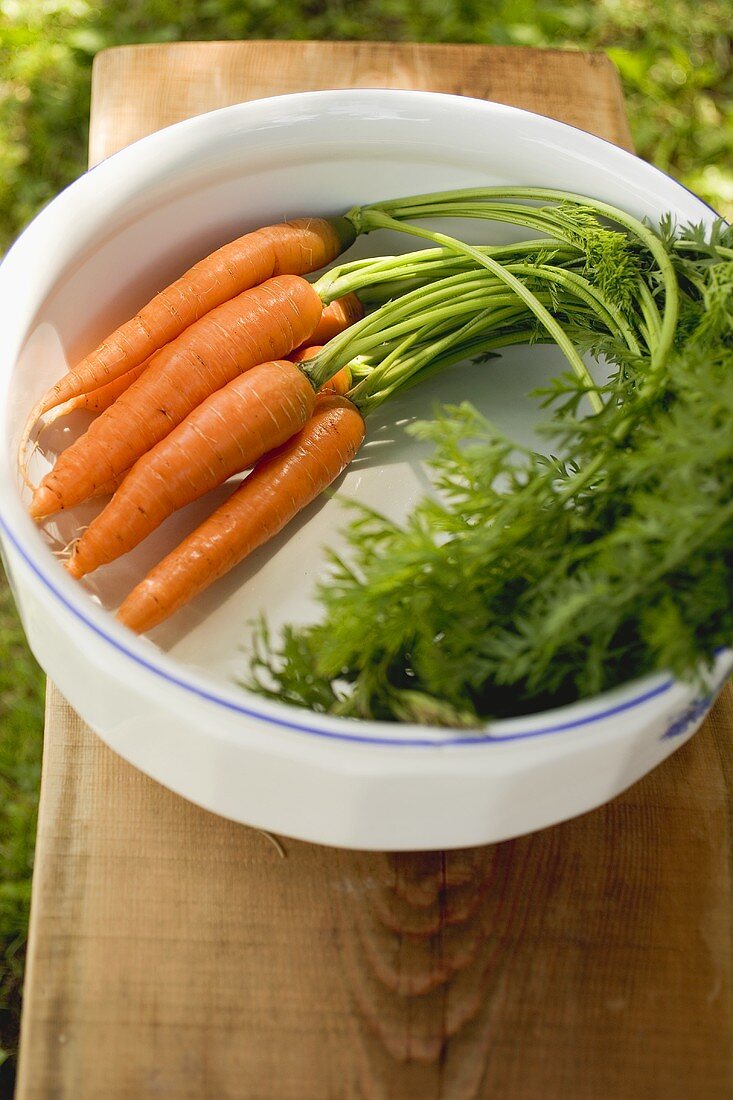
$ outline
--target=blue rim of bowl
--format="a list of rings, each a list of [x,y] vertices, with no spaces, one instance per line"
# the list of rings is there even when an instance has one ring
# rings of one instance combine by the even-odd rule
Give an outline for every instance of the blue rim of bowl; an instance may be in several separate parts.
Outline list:
[[[244,705],[188,682],[147,660],[110,635],[72,603],[31,559],[0,515],[0,529],[32,572],[72,615],[115,649],[155,676],[199,698],[228,710],[287,730],[333,740],[383,746],[441,748],[505,743],[532,739],[581,728],[620,714],[641,705],[671,690],[677,682],[671,676],[633,697],[585,716],[535,729],[502,734],[487,733],[481,736],[468,736],[413,739],[383,737],[341,733],[271,715]],[[606,138],[569,123],[522,108],[487,100],[414,90],[414,94],[463,99],[477,104],[490,103],[504,110],[547,119],[555,124],[584,135],[646,164],[649,168],[685,191],[703,205],[717,218],[722,217],[711,205],[685,185],[667,173]],[[206,114],[214,114],[242,106],[290,97],[285,95],[268,97],[242,104],[229,105]],[[398,94],[412,94],[407,89],[367,89]],[[171,128],[199,122],[202,115],[176,123]],[[305,94],[314,96],[332,93],[331,88]],[[366,89],[343,89],[342,92],[358,92]],[[73,188],[75,180],[59,193]]]

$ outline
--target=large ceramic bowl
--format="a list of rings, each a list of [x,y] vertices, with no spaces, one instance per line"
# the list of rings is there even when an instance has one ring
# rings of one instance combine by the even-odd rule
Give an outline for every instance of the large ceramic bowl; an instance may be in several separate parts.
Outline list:
[[[293,215],[340,212],[359,202],[435,189],[482,184],[534,184],[583,191],[653,220],[668,209],[681,221],[710,221],[713,213],[689,192],[643,162],[599,139],[546,118],[492,103],[436,94],[356,90],[286,96],[227,108],[156,133],[109,159],[58,196],[23,234],[0,268],[0,373],[2,542],[7,568],[31,646],[41,664],[85,720],[119,754],[173,790],[221,815],[287,835],[350,848],[409,849],[474,845],[525,833],[598,806],[653,768],[695,731],[732,664],[723,653],[704,699],[664,675],[643,679],[578,705],[491,725],[476,733],[328,718],[263,700],[238,686],[247,664],[248,623],[265,607],[273,625],[313,616],[312,588],[323,567],[323,545],[337,543],[344,516],[337,497],[355,497],[399,517],[425,489],[424,451],[403,432],[409,417],[429,415],[437,400],[469,398],[520,438],[530,439],[539,411],[526,396],[559,362],[554,351],[516,349],[484,370],[459,368],[396,402],[370,425],[370,442],[341,482],[335,499],[318,501],[289,530],[149,638],[136,639],[106,611],[197,517],[194,506],[118,564],[99,571],[87,589],[68,578],[54,553],[73,533],[67,515],[40,532],[26,515],[16,453],[23,417],[49,383],[191,261],[245,230]],[[364,254],[394,246],[376,235],[358,244]],[[488,239],[489,228],[472,226],[473,239]]]

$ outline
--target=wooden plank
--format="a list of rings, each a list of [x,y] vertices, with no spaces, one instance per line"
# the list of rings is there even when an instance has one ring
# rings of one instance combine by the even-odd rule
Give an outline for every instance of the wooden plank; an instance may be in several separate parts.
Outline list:
[[[605,808],[539,834],[480,850],[412,855],[343,852],[286,840],[284,860],[266,837],[195,808],[138,773],[99,742],[50,687],[17,1100],[168,1098],[275,1100],[471,1098],[609,1100],[730,1096],[733,1091],[729,744],[733,699],[729,687],[703,731],[654,773]],[[95,66],[91,150],[96,160],[136,137],[188,114],[276,91],[353,84],[438,88],[512,102],[566,119],[625,144],[629,141],[617,81],[607,62],[592,55],[469,47],[304,43],[218,43],[126,48],[103,54]]]
[[[94,163],[133,141],[157,129],[208,110],[255,98],[327,88],[382,87],[437,91],[494,100],[542,113],[595,133],[629,149],[632,145],[619,82],[610,60],[602,54],[508,47],[326,42],[185,43],[121,47],[104,52],[95,58],[90,136],[90,163]]]

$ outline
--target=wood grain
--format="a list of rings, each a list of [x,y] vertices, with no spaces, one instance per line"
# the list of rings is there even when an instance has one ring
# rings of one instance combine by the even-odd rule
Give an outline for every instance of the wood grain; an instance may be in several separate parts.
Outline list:
[[[724,1098],[733,1094],[731,911],[731,691],[728,687],[704,729],[666,763],[612,804],[569,823],[508,843],[472,851],[412,854],[350,853],[285,840],[285,860],[266,837],[195,808],[131,768],[100,743],[49,684],[47,727],[17,1100],[141,1100],[148,1097],[206,1100],[489,1100],[610,1100]],[[95,63],[91,148],[94,160],[182,116],[263,94],[309,87],[362,85],[436,88],[519,103],[629,143],[617,81],[607,62],[591,55],[469,47],[304,43],[219,43],[127,48],[103,54]]]
[[[211,109],[261,97],[328,88],[381,87],[437,91],[494,100],[542,113],[595,133],[630,149],[631,141],[618,79],[609,58],[602,54],[508,47],[326,42],[249,42],[227,43],[185,43],[123,47],[106,51],[95,58],[90,135],[90,160],[92,164],[154,130]]]

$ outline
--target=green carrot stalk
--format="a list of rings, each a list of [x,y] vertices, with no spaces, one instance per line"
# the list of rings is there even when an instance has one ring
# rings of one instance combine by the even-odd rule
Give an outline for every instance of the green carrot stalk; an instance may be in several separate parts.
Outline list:
[[[650,252],[658,267],[664,292],[664,307],[659,339],[652,356],[652,370],[663,364],[672,347],[679,309],[679,288],[673,264],[663,243],[653,230],[631,215],[608,203],[568,191],[518,186],[511,187],[475,188],[421,195],[377,203],[350,211],[347,216],[359,232],[369,232],[371,228],[385,227],[384,216],[391,222],[430,217],[465,217],[511,222],[537,228],[544,227],[549,234],[570,242],[581,240],[584,228],[584,212],[591,211],[626,229]],[[554,207],[527,207],[506,201],[514,199],[556,203]]]
[[[501,279],[534,314],[559,346],[579,379],[587,388],[594,412],[602,412],[603,405],[592,378],[584,362],[562,327],[531,290],[497,261],[472,246],[442,233],[422,229],[409,223],[404,223],[371,207],[365,216],[357,223],[360,232],[366,232],[378,228],[387,228],[415,235],[453,249],[473,259],[479,266],[484,267]]]

